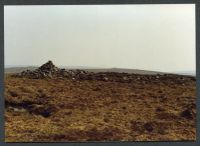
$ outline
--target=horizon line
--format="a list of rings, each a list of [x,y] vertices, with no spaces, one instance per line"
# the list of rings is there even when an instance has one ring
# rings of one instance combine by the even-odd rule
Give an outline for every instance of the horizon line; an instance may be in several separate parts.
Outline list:
[[[188,73],[196,75],[196,70],[186,70],[172,71],[168,71],[164,72],[166,71],[160,71],[152,70],[142,69],[132,68],[128,68],[112,67],[99,67],[83,66],[68,66],[60,65],[56,67],[69,67],[73,69],[121,69],[134,70],[149,71],[155,72],[168,73]],[[40,65],[4,65],[4,67],[5,69],[19,67],[25,67],[23,68],[28,67],[40,67]]]

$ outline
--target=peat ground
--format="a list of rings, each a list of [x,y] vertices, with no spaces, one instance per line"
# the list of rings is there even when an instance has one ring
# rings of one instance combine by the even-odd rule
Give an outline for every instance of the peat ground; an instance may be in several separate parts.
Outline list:
[[[31,78],[9,74],[5,75],[5,102],[6,106],[5,113],[5,134],[6,142],[57,142],[80,141],[153,141],[196,140],[196,117],[195,92],[196,88],[195,83],[196,81],[194,77],[177,75],[144,75],[120,73],[96,73],[88,75],[76,78],[76,73],[73,77],[37,78]]]

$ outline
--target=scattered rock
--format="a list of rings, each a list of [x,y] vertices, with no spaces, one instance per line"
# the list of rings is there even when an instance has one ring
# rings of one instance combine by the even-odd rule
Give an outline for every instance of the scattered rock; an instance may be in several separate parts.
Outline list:
[[[108,81],[109,80],[106,76],[105,78],[104,76],[103,81]]]
[[[156,78],[157,79],[161,78],[157,75]]]
[[[15,112],[22,113],[26,112],[26,109],[22,108],[12,107],[11,106],[7,108],[7,111],[10,111],[13,112],[11,111]]]

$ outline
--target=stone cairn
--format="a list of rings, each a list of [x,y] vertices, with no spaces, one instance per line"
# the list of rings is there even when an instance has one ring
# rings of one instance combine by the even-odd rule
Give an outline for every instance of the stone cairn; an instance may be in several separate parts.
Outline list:
[[[87,72],[83,70],[71,70],[61,69],[55,66],[52,61],[48,61],[48,62],[44,64],[38,68],[32,71],[30,70],[23,71],[20,73],[12,75],[16,77],[21,77],[33,79],[37,79],[52,78],[68,78],[75,79],[75,77],[79,77],[78,78],[87,74],[89,72]]]

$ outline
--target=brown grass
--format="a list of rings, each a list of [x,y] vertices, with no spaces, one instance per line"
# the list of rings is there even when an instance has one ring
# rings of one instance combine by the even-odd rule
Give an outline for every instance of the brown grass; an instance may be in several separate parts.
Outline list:
[[[5,119],[6,117],[5,130],[6,142],[28,142],[32,141],[36,142],[75,141],[142,141],[192,140],[196,140],[195,116],[196,112],[195,107],[195,81],[191,80],[185,80],[183,84],[173,82],[170,80],[155,82],[147,81],[144,83],[140,81],[136,82],[124,82],[85,80],[80,81],[67,79],[37,79],[17,78],[6,75],[5,82],[5,100],[6,104]],[[183,112],[188,109],[185,117]],[[190,114],[190,118],[186,117]]]

